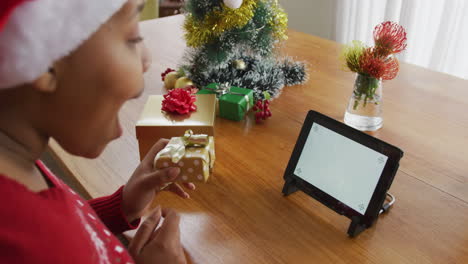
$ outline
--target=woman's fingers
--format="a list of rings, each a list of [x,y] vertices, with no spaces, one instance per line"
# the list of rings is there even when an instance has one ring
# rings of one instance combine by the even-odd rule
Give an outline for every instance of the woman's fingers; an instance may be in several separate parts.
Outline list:
[[[157,170],[150,174],[146,176],[144,180],[141,183],[144,188],[156,189],[156,191],[160,191],[164,189],[172,192],[183,198],[189,198],[189,194],[182,188],[180,184],[174,183],[177,179],[180,173],[180,168],[175,167],[171,168],[168,168]],[[195,190],[196,188],[195,184],[189,182],[185,182],[181,184],[189,190]]]
[[[154,246],[165,245],[171,247],[180,247],[180,231],[179,227],[180,221],[180,217],[174,210],[170,209],[164,209],[162,212],[162,216],[165,218],[161,226],[159,227],[157,236],[152,240],[148,244],[148,246]]]
[[[179,196],[183,198],[190,198],[190,196],[179,184],[175,183],[172,184],[167,187],[166,191],[167,190],[174,193]]]
[[[155,229],[158,225],[161,219],[162,215],[162,211],[159,205],[150,215],[140,226],[129,246],[129,251],[134,257],[138,255],[146,244],[149,242]]]
[[[168,168],[157,170],[146,176],[145,175],[145,179],[141,182],[143,187],[146,188],[157,189],[155,190],[159,191],[164,188],[169,184],[175,181],[179,175],[180,171],[180,168],[173,167],[175,168]]]
[[[152,147],[148,152],[142,161],[142,163],[146,165],[147,166],[151,166],[148,168],[152,168],[153,166],[154,160],[158,152],[159,153],[169,142],[169,140],[167,139],[159,139]]]
[[[184,182],[183,185],[184,186],[190,190],[195,190],[196,188],[195,184],[190,182]]]

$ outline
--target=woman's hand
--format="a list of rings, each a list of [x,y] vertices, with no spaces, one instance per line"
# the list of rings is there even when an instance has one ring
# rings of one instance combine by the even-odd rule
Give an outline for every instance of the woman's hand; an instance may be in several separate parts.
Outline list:
[[[179,226],[180,218],[173,210],[167,209],[162,209],[158,206],[154,212],[143,222],[129,246],[129,251],[137,264],[144,264],[148,263],[152,264],[156,263],[175,264],[186,264],[187,262],[180,239],[180,231]],[[164,218],[163,222],[160,227],[156,229],[162,219]]]
[[[154,159],[158,152],[162,150],[167,144],[170,141],[166,139],[161,139],[154,145],[137,168],[124,188],[123,193],[123,211],[129,222],[131,222],[141,217],[144,211],[150,204],[158,192],[166,189],[167,190],[172,192],[183,198],[190,198],[189,194],[178,184],[173,182],[177,180],[180,172],[180,168],[167,168],[159,170],[154,170],[153,165]],[[192,183],[185,183],[182,185],[191,190],[195,190],[195,185]]]

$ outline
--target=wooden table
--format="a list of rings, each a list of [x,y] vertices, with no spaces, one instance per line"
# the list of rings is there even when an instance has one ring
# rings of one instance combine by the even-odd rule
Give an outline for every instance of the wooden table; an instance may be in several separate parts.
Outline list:
[[[352,89],[354,74],[342,71],[338,57],[341,46],[337,43],[290,30],[288,40],[282,49],[285,53],[309,63],[310,79],[306,85],[286,88],[280,98],[271,103],[273,118],[261,125],[253,125],[252,119],[239,123],[221,119],[216,120],[216,144],[217,158],[215,172],[208,185],[199,185],[191,200],[184,200],[167,193],[158,196],[155,202],[178,210],[182,216],[181,227],[183,243],[192,256],[194,263],[468,263],[468,114],[468,81],[403,63],[399,76],[394,80],[384,83],[384,127],[373,135],[398,146],[406,152],[390,192],[398,198],[395,207],[378,221],[376,226],[364,232],[357,239],[350,239],[345,234],[350,220],[335,213],[301,192],[284,198],[281,193],[284,171],[307,111],[312,108],[341,121]],[[126,182],[139,161],[134,125],[149,94],[161,94],[163,90],[159,74],[167,67],[176,67],[182,56],[185,47],[180,26],[183,17],[176,16],[142,23],[142,31],[153,54],[154,65],[146,77],[146,90],[143,97],[125,105],[120,115],[125,131],[123,138],[111,143],[99,159],[87,160],[69,156],[54,143],[50,146],[56,157],[91,197],[108,194]]]

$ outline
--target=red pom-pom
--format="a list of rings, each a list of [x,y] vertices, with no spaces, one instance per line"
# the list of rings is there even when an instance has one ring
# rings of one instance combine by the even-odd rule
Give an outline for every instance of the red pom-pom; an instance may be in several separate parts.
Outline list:
[[[175,72],[175,70],[170,68],[167,68],[162,74],[161,72],[162,81],[166,80],[165,79],[165,77],[168,73],[172,72]]]
[[[164,99],[162,103],[162,110],[168,112],[179,114],[184,115],[182,114],[187,114],[191,112],[196,111],[197,107],[194,103],[196,102],[196,97],[189,89],[177,88],[179,89],[174,89],[170,91],[165,95],[164,94]]]

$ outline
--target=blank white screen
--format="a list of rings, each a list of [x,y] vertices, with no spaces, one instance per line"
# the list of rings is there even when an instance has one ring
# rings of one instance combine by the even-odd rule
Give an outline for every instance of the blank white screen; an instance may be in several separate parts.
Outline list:
[[[384,167],[387,161],[388,157],[341,135],[314,122],[305,144],[295,170],[295,175],[298,176],[331,196],[362,214],[366,211]]]

